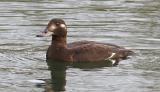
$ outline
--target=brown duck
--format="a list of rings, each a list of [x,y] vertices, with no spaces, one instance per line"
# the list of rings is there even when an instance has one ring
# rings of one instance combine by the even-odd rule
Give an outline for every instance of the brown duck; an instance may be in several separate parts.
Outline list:
[[[132,51],[116,45],[107,43],[102,43],[91,41],[80,41],[67,44],[67,27],[65,23],[62,19],[52,19],[48,24],[46,28],[42,33],[42,34],[36,36],[39,37],[52,36],[52,41],[50,46],[47,51],[47,56],[46,54],[47,59],[51,59],[59,61],[70,62],[100,62],[109,60],[110,61],[114,61],[113,64],[114,65],[118,65],[119,61],[125,59],[130,55],[134,53]]]

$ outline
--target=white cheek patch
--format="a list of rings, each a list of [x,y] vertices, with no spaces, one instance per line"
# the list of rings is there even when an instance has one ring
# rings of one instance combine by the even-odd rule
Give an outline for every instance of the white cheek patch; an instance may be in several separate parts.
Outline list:
[[[66,25],[64,24],[60,24],[60,25],[61,28],[65,28],[66,30]]]
[[[56,26],[55,25],[51,25],[50,29],[52,30],[56,29]]]

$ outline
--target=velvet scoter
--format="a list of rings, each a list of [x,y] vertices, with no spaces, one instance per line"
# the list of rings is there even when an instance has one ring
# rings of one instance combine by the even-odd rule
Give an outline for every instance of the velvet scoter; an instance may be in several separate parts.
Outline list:
[[[36,36],[39,37],[52,36],[52,41],[47,51],[47,56],[46,54],[47,59],[51,59],[56,60],[67,62],[98,62],[110,60],[116,62],[113,62],[113,65],[118,65],[119,61],[125,59],[127,59],[128,56],[133,54],[133,51],[126,49],[123,47],[108,43],[103,43],[91,41],[80,41],[67,44],[67,26],[64,20],[56,18],[57,19],[54,19],[50,20],[47,26],[43,32],[39,35]]]

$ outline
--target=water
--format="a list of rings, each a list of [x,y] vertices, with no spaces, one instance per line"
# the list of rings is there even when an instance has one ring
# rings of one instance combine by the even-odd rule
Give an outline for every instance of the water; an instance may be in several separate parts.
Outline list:
[[[160,72],[160,31],[160,1],[158,0],[80,0],[40,0],[36,1],[28,0],[1,0],[0,3],[0,69],[0,92],[42,92],[46,89],[46,92],[53,92],[53,90],[67,90],[64,92],[125,92],[123,91],[132,92],[160,92],[160,78],[159,80]],[[53,18],[63,18],[66,22],[68,26],[68,42],[83,40],[91,40],[101,42],[116,43],[114,44],[120,45],[133,50],[137,53],[133,58],[120,62],[119,67],[110,67],[92,64],[85,67],[83,64],[67,66],[64,64],[57,64],[62,67],[57,69],[53,64],[49,71],[45,58],[46,51],[50,43],[51,38],[38,38],[34,36],[39,34],[45,27],[48,21]],[[46,82],[44,83],[33,83],[37,80]]]

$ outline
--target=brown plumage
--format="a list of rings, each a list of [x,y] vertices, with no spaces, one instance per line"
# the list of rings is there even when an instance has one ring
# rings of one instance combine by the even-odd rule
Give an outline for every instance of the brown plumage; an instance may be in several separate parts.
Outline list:
[[[83,41],[75,42],[68,44],[67,43],[67,27],[65,23],[62,19],[52,19],[48,24],[45,30],[41,35],[36,35],[39,37],[50,36],[51,34],[52,38],[52,42],[47,52],[47,59],[51,59],[56,60],[68,62],[99,62],[109,60],[113,60],[117,61],[112,65],[116,65],[118,64],[120,60],[126,59],[129,55],[133,54],[133,52],[122,47],[112,44],[106,43],[102,43],[91,41]]]

